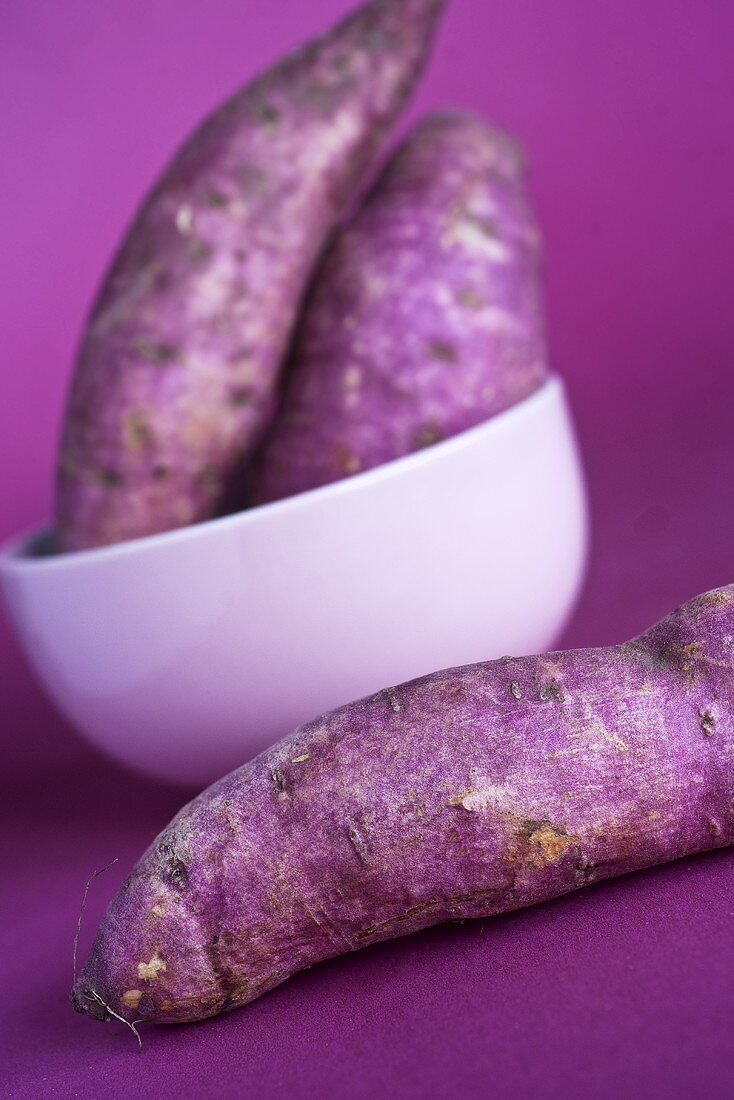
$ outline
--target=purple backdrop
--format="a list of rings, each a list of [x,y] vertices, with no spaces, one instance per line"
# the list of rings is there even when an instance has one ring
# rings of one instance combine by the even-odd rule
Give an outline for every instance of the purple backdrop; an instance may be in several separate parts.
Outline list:
[[[439,929],[314,968],[238,1014],[187,1028],[149,1033],[142,1058],[124,1028],[100,1028],[74,1015],[68,1003],[72,932],[83,882],[90,870],[117,855],[120,863],[94,887],[84,942],[125,869],[176,809],[181,795],[124,774],[79,742],[39,694],[3,621],[0,625],[4,872],[2,880],[3,1047],[0,1066],[12,1096],[351,1096],[730,1097],[734,998],[734,855],[721,851],[618,881],[512,916]],[[553,364],[569,381],[588,466],[594,529],[593,557],[584,598],[562,644],[606,643],[629,637],[688,595],[734,579],[734,311],[731,306],[734,190],[734,6],[726,0],[647,0],[589,5],[588,0],[454,0],[433,66],[415,108],[451,103],[476,107],[519,133],[532,157],[535,193],[547,239]],[[0,7],[0,246],[2,505],[0,536],[47,517],[55,436],[75,342],[96,281],[139,195],[194,120],[266,61],[342,13],[345,0],[6,0]]]

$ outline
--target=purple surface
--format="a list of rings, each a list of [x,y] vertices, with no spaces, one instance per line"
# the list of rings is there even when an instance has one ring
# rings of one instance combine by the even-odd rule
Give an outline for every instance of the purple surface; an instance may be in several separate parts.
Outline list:
[[[161,1022],[196,1021],[250,1002],[299,972],[340,953],[417,932],[442,922],[483,918],[538,904],[603,879],[734,844],[734,699],[732,695],[734,592],[734,584],[695,596],[630,643],[517,657],[445,669],[357,700],[301,726],[270,749],[209,787],[183,808],[146,852],[111,903],[71,992],[76,1009],[97,1020]]]
[[[539,388],[547,376],[544,305],[539,275],[542,263],[541,240],[527,196],[522,150],[502,131],[491,128],[475,113],[438,111],[424,116],[389,160],[355,219],[333,240],[318,271],[294,343],[278,417],[267,434],[252,477],[252,501],[265,502],[286,497],[380,465],[471,428],[519,402]]]
[[[280,371],[303,293],[324,243],[404,107],[424,67],[443,0],[383,0],[368,3],[249,80],[193,129],[146,197],[94,303],[75,368],[59,457],[55,519],[57,547],[65,553],[175,529],[220,514],[224,505],[246,499],[241,473],[273,419]]]
[[[149,1032],[142,1057],[125,1029],[98,1026],[74,1015],[68,1002],[70,941],[82,886],[90,870],[117,855],[120,861],[94,888],[82,945],[124,871],[176,808],[181,796],[128,776],[96,757],[69,732],[34,686],[3,621],[0,642],[0,713],[3,729],[2,837],[5,845],[0,952],[4,987],[0,1071],[11,1096],[262,1096],[473,1096],[730,1097],[734,995],[734,853],[719,852],[623,879],[508,917],[438,929],[315,968],[232,1016],[176,1030]],[[734,506],[731,502],[734,312],[730,309],[734,171],[730,116],[734,79],[734,6],[713,0],[588,6],[583,0],[524,1],[497,11],[483,0],[455,0],[420,106],[452,102],[483,110],[517,133],[532,155],[536,199],[548,244],[551,357],[571,387],[588,464],[595,543],[586,591],[564,644],[606,643],[632,635],[689,594],[734,580]],[[108,254],[141,192],[191,121],[259,64],[343,11],[342,1],[151,0],[147,3],[17,0],[0,10],[0,128],[5,196],[0,205],[3,355],[0,424],[3,460],[2,535],[47,516],[55,434],[79,323]]]

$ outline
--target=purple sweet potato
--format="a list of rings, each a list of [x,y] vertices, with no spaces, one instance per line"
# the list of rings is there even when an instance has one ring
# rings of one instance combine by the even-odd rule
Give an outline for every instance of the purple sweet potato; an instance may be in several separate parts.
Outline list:
[[[289,368],[282,407],[258,459],[252,490],[255,501],[269,501],[321,485],[388,461],[472,427],[526,397],[541,385],[547,374],[540,269],[540,237],[527,196],[522,156],[514,141],[477,118],[461,113],[442,113],[425,118],[399,148],[349,226],[337,236],[320,266],[299,329]]]
[[[219,108],[193,134],[171,162],[138,213],[93,307],[77,362],[59,455],[56,524],[58,549],[66,551],[116,542],[188,524],[215,515],[271,418],[282,359],[306,283],[327,237],[418,78],[443,0],[371,0],[325,36],[284,58]]]
[[[245,1004],[318,960],[448,920],[483,917],[533,904],[605,878],[734,842],[734,585],[695,598],[632,642],[615,647],[511,658],[440,672],[356,702],[302,727],[269,751],[217,783],[184,808],[149,848],[111,904],[72,994],[76,1009],[92,1016],[186,1022]]]

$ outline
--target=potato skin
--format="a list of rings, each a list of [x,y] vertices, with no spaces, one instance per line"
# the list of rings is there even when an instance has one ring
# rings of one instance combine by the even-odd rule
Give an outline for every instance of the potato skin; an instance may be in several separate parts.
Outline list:
[[[621,646],[501,660],[440,672],[353,703],[302,727],[272,749],[212,786],[182,810],[146,852],[108,910],[72,995],[77,1009],[99,1019],[107,1015],[95,995],[120,1016],[169,1022],[193,1020],[245,1004],[301,969],[328,957],[447,920],[481,917],[526,906],[613,876],[734,841],[734,585],[697,597],[637,639]]]
[[[406,137],[349,226],[337,236],[321,264],[298,331],[288,371],[283,406],[263,446],[253,478],[253,499],[262,502],[288,496],[379,465],[472,427],[530,395],[547,377],[541,282],[541,240],[528,199],[521,151],[510,138],[472,115],[452,112],[428,116]]]
[[[273,415],[276,383],[302,293],[325,240],[411,90],[423,66],[443,0],[371,0],[321,38],[290,54],[218,108],[192,135],[171,162],[138,213],[102,287],[87,324],[69,398],[58,464],[56,511],[57,546],[62,551],[80,550],[167,530],[213,516],[241,478],[237,475]]]

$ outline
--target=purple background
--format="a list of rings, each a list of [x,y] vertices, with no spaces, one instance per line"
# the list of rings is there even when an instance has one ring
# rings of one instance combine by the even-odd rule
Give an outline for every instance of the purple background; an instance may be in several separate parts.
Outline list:
[[[732,1014],[734,1010],[734,854],[722,851],[614,882],[508,917],[438,929],[314,968],[248,1008],[215,1022],[149,1033],[142,1058],[124,1028],[96,1026],[74,1015],[67,1001],[72,931],[86,875],[117,854],[120,863],[93,887],[84,946],[105,901],[138,853],[177,808],[181,795],[121,772],[78,741],[37,690],[2,619],[0,633],[4,862],[0,956],[3,973],[1,1069],[12,1096],[309,1096],[732,1097]],[[503,5],[481,0],[453,0],[434,64],[416,106],[464,103],[517,131],[531,153],[537,202],[547,238],[553,364],[569,381],[588,468],[595,538],[587,588],[563,644],[608,643],[630,636],[696,591],[734,580],[734,318],[731,269],[734,252],[734,6],[727,0],[661,0],[592,4],[585,0],[527,0]],[[103,266],[141,192],[194,120],[262,64],[343,12],[345,0],[6,0],[0,7],[0,237],[2,536],[45,518],[62,398],[81,321]]]

